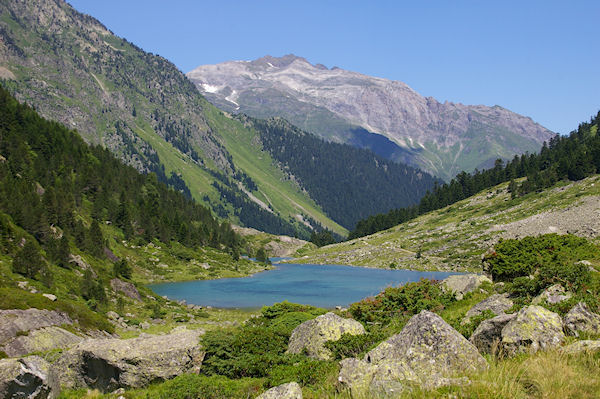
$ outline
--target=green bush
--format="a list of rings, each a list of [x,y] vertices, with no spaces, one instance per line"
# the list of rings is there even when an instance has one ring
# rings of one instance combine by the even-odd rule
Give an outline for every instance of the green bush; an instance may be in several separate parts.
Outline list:
[[[444,292],[437,281],[423,279],[418,282],[410,283],[397,287],[389,287],[374,297],[367,298],[350,306],[349,311],[354,318],[364,324],[388,324],[393,318],[402,317],[409,317],[423,310],[439,311],[455,299],[452,294]]]
[[[335,341],[329,341],[325,343],[326,348],[332,351],[333,354],[336,359],[342,359],[350,357],[360,357],[386,338],[386,334],[382,330],[379,330],[360,335],[343,334],[339,340]]]
[[[327,312],[326,309],[319,308],[309,305],[303,305],[299,304],[291,303],[287,301],[283,301],[283,302],[275,304],[269,307],[262,307],[261,312],[263,317],[269,319],[274,319],[286,313],[295,312],[302,312],[310,314],[316,317]]]
[[[338,374],[339,370],[337,362],[331,361],[315,360],[306,358],[299,361],[291,362],[273,367],[269,374],[268,382],[269,386],[275,386],[294,381],[303,386],[321,386],[325,385],[328,379],[331,374]]]
[[[315,317],[309,313],[305,312],[291,312],[282,315],[274,320],[269,324],[269,328],[276,333],[282,336],[289,337],[295,328],[302,323]]]

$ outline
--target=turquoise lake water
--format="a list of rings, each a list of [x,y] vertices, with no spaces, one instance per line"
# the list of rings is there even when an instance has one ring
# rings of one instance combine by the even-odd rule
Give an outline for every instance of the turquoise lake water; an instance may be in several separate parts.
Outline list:
[[[388,286],[394,286],[420,280],[421,278],[441,280],[454,273],[442,272],[425,272],[405,270],[389,270],[333,265],[277,264],[276,269],[263,272],[247,277],[157,284],[148,286],[158,294],[176,300],[184,300],[190,304],[227,308],[256,308],[284,301],[311,305],[327,308],[338,306],[345,306],[369,296],[375,295]]]

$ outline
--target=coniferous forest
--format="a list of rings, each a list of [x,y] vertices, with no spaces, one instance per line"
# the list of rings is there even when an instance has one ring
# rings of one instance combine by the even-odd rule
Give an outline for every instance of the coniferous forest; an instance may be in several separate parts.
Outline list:
[[[539,153],[516,156],[510,161],[506,163],[499,159],[491,169],[469,173],[463,171],[448,183],[436,186],[421,199],[418,205],[391,210],[387,213],[371,216],[358,222],[355,228],[349,235],[349,239],[365,236],[387,229],[433,210],[439,209],[469,197],[480,191],[504,182],[510,182],[509,189],[513,197],[548,188],[561,180],[577,181],[600,171],[600,137],[597,132],[600,121],[600,112],[587,123],[581,123],[576,131],[571,132],[569,136],[556,136],[543,146]],[[514,179],[527,178],[519,183]]]
[[[350,228],[359,220],[375,213],[382,212],[398,207],[414,205],[438,180],[424,172],[406,165],[393,162],[378,156],[370,151],[353,147],[349,145],[329,142],[300,130],[282,118],[256,119],[241,115],[237,117],[259,133],[263,148],[268,151],[311,196],[330,217],[345,227]]]
[[[1,250],[10,253],[17,251],[18,246],[9,226],[11,222],[23,228],[59,263],[67,262],[69,240],[83,251],[102,257],[105,244],[99,224],[111,224],[121,229],[126,238],[146,242],[156,239],[166,243],[177,241],[188,247],[208,245],[218,248],[226,247],[233,252],[238,251],[239,238],[228,223],[215,220],[208,209],[195,203],[181,192],[173,190],[158,180],[156,174],[143,175],[133,168],[124,165],[107,150],[97,146],[88,146],[78,134],[57,123],[44,120],[29,106],[20,104],[5,90],[0,87],[0,237]],[[91,220],[81,216],[84,212],[91,215]]]

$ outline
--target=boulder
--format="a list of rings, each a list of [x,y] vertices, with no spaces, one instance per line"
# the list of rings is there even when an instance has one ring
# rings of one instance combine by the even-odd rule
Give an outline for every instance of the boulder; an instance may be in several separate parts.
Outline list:
[[[17,336],[17,333],[27,332],[45,327],[53,326],[57,326],[74,323],[66,313],[55,311],[31,308],[26,310],[0,310],[0,347]]]
[[[563,286],[559,284],[555,284],[547,288],[539,295],[535,297],[532,301],[532,305],[538,305],[545,300],[549,304],[556,304],[568,299],[572,297],[571,293],[566,291]]]
[[[508,294],[495,294],[478,303],[470,309],[467,312],[463,321],[464,323],[469,322],[471,317],[481,315],[484,311],[489,310],[497,316],[503,314],[513,306],[513,301],[509,299]]]
[[[483,275],[473,274],[465,274],[461,275],[453,275],[448,277],[442,281],[442,286],[445,291],[454,293],[457,300],[461,300],[464,296],[466,294],[475,290],[482,284],[485,282],[492,282],[489,278]]]
[[[582,341],[577,341],[562,348],[561,347],[561,352],[568,354],[593,353],[600,352],[600,340],[580,340]]]
[[[531,305],[523,308],[517,313],[515,318],[508,322],[502,330],[502,338],[501,342],[502,350],[509,354],[526,351],[533,352],[558,346],[564,341],[565,337],[562,327],[562,320],[559,315],[544,308],[536,305]]]
[[[54,398],[58,396],[60,392],[60,386],[57,376],[46,361],[37,356],[32,356],[27,358],[17,359],[4,359],[0,360],[0,398],[13,399],[21,398],[38,399]]]
[[[117,278],[110,279],[110,285],[112,289],[116,292],[120,292],[130,298],[141,302],[142,300],[141,296],[136,288],[133,283],[123,281]]]
[[[339,340],[343,334],[361,335],[365,333],[365,330],[361,323],[352,319],[348,319],[342,318],[330,312],[307,321],[294,328],[289,341],[287,353],[297,354],[305,352],[309,357],[317,359],[326,360],[332,357],[331,351],[324,346],[325,342]]]
[[[418,385],[426,389],[436,388],[444,385],[467,382],[461,376],[467,373],[487,369],[487,363],[474,346],[436,314],[428,311],[424,311],[412,317],[400,333],[391,337],[366,354],[364,360],[348,359],[341,362],[341,369],[338,379],[340,383],[349,387],[354,396],[394,396],[411,385]]]
[[[472,334],[469,340],[478,349],[480,353],[497,354],[502,338],[502,331],[506,324],[515,318],[517,314],[503,314],[493,318],[482,321]]]
[[[20,357],[35,352],[41,352],[61,348],[63,349],[71,347],[85,339],[59,327],[53,326],[48,327],[44,327],[40,329],[31,331],[28,335],[21,335],[16,337],[5,344],[2,349],[9,357]]]
[[[199,346],[199,337],[203,331],[195,330],[180,330],[171,334],[156,336],[147,336],[124,340],[118,339],[92,339],[81,342],[61,356],[55,364],[56,369],[61,371],[59,376],[61,385],[69,389],[80,388],[88,388],[97,389],[104,392],[110,392],[121,387],[128,388],[144,387],[151,382],[169,379],[186,372],[198,372],[205,354]]]
[[[579,336],[580,332],[596,335],[600,334],[600,315],[592,312],[589,308],[586,303],[580,302],[572,308],[564,317],[564,327],[568,334],[576,336]]]
[[[270,389],[258,396],[256,399],[302,399],[302,392],[301,388],[299,384],[295,382],[291,382],[289,383],[283,384],[276,387]]]

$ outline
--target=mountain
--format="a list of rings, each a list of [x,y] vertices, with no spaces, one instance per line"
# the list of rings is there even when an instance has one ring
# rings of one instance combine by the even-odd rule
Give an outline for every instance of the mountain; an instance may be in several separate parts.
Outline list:
[[[252,61],[234,61],[213,65],[202,65],[186,74],[212,103],[228,111],[244,113],[260,118],[281,116],[297,126],[331,141],[348,143],[360,147],[366,147],[389,159],[406,162],[448,180],[461,171],[471,171],[491,166],[497,158],[510,159],[515,154],[537,151],[543,142],[552,136],[552,132],[527,118],[499,106],[467,105],[449,102],[441,103],[430,97],[423,97],[402,82],[373,77],[335,67],[330,69],[320,64],[312,65],[306,59],[289,54],[280,58],[268,56]]]
[[[202,96],[191,81],[168,60],[146,52],[124,39],[116,36],[96,19],[80,13],[62,0],[27,0],[0,2],[0,78],[2,85],[20,100],[32,105],[44,117],[58,121],[78,131],[87,142],[108,148],[122,160],[142,172],[155,172],[159,179],[209,207],[218,217],[271,233],[308,238],[313,230],[328,229],[339,235],[345,235],[354,222],[338,218],[345,205],[342,200],[334,209],[323,202],[319,190],[331,190],[318,184],[308,185],[297,179],[262,144],[257,131],[217,109]],[[433,183],[422,172],[410,169],[415,176],[406,178],[405,195],[389,207],[403,206],[416,202]],[[367,186],[364,180],[354,179],[354,186],[339,185],[335,197],[349,199],[356,187]],[[395,191],[393,179],[381,186],[374,195]],[[346,155],[348,169],[357,169],[359,164]],[[378,180],[385,180],[386,172],[382,166],[378,171]],[[358,214],[368,216],[369,204],[364,204]],[[340,182],[344,177],[338,173],[330,176]],[[313,156],[305,152],[302,156]]]

